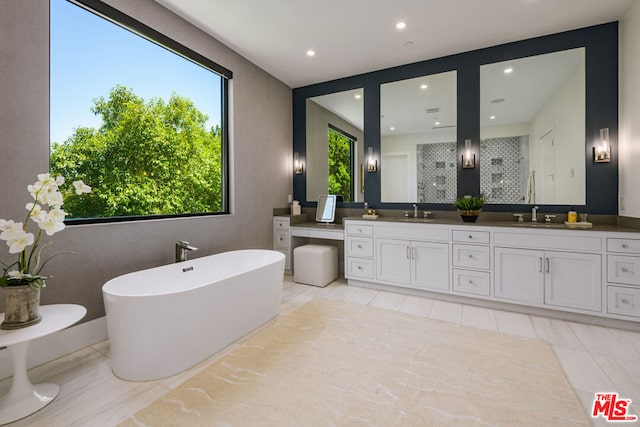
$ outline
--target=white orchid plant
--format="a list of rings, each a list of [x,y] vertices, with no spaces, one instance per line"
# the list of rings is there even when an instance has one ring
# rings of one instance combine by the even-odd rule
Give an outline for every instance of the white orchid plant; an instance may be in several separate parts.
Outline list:
[[[53,177],[47,173],[38,175],[38,181],[26,187],[34,201],[26,204],[27,215],[23,223],[0,219],[0,240],[6,241],[10,254],[18,254],[17,261],[9,265],[4,264],[4,273],[0,280],[0,286],[11,286],[28,285],[35,289],[45,287],[45,280],[51,277],[40,274],[43,268],[54,255],[42,261],[42,250],[52,242],[42,243],[43,231],[47,236],[51,236],[65,228],[64,221],[66,214],[62,209],[63,201],[63,196],[59,188],[63,185],[65,180],[62,176]],[[80,181],[73,181],[76,194],[90,193],[92,188]],[[28,225],[30,219],[38,225],[37,235],[27,231]]]

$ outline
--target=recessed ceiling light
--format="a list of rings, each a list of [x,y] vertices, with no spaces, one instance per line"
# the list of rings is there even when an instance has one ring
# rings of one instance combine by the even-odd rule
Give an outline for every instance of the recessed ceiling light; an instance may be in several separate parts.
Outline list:
[[[441,122],[437,121],[433,124],[437,126],[441,124],[439,123]]]
[[[509,74],[513,72],[513,68],[509,67],[509,68],[504,69],[504,72],[505,74]]]
[[[421,86],[420,84],[420,89],[424,90],[428,88],[428,85],[426,84],[422,84]]]
[[[357,93],[354,95],[355,100],[356,99],[361,99],[361,94]]]
[[[391,131],[395,130],[395,128],[396,127],[392,126],[389,128]]]
[[[402,21],[398,21],[396,25],[396,29],[401,30],[405,28],[406,28],[406,23]]]
[[[313,56],[315,55],[315,51],[313,50],[307,50],[306,54],[308,55],[306,56]]]
[[[497,117],[495,116],[490,116],[490,119],[493,120]]]

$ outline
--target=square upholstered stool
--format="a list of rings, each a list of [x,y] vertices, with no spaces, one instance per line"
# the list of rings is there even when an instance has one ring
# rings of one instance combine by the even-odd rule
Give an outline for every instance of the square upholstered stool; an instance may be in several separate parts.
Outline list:
[[[323,245],[313,245],[311,244],[298,247],[294,249],[294,282],[323,287],[337,279],[338,275],[338,251],[336,247]]]

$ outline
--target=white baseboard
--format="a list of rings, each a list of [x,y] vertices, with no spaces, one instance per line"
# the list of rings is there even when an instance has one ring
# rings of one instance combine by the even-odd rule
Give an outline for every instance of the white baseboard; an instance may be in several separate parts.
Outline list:
[[[66,329],[55,333],[32,341],[29,345],[27,356],[27,364],[28,368],[38,366],[74,352],[107,339],[106,317],[101,317]],[[0,379],[11,377],[13,374],[12,362],[11,357],[7,349],[3,348],[0,352]]]

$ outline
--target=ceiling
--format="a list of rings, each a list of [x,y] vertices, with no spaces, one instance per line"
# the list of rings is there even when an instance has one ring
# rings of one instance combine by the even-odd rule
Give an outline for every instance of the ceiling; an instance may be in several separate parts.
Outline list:
[[[197,26],[292,88],[390,67],[554,33],[619,20],[634,0],[397,0],[391,1],[367,0],[155,0]],[[405,21],[406,29],[398,30],[395,26],[398,21]],[[310,48],[317,53],[312,57],[305,55]]]

